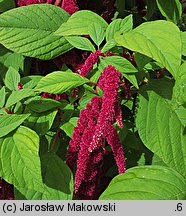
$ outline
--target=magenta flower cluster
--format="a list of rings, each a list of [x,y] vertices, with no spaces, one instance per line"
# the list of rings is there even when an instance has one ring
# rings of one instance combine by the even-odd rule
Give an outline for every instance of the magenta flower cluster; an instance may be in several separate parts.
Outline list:
[[[98,50],[95,52],[90,54],[88,58],[86,60],[81,69],[79,73],[80,75],[86,77],[88,74],[92,69],[94,64],[98,62],[99,56],[103,56],[103,53],[99,50]]]
[[[70,14],[72,14],[76,12],[77,11],[78,11],[77,1],[75,0],[54,0],[56,1],[50,0],[17,0],[17,4],[20,6],[26,6],[32,4],[43,4],[41,3],[53,4],[61,7],[62,8]]]
[[[58,94],[52,94],[45,92],[43,92],[43,94],[42,92],[40,96],[43,98],[49,98],[55,100],[63,100],[61,99],[66,100],[68,101],[68,95],[66,93]]]
[[[78,156],[77,165],[77,169],[75,175],[75,182],[74,191],[75,195],[80,199],[94,199],[96,196],[96,189],[98,185],[101,170],[101,166],[103,161],[104,149],[106,142],[111,146],[115,159],[116,163],[118,167],[118,173],[125,173],[125,162],[124,157],[123,148],[118,137],[117,131],[113,125],[116,119],[119,127],[122,127],[122,116],[121,109],[119,104],[117,92],[119,87],[121,73],[112,66],[107,66],[103,71],[101,75],[99,80],[98,85],[104,92],[103,97],[94,96],[91,101],[91,102],[87,104],[86,108],[81,111],[77,126],[74,128],[74,132],[70,144],[67,155],[67,163],[73,171],[75,165],[77,154]]]

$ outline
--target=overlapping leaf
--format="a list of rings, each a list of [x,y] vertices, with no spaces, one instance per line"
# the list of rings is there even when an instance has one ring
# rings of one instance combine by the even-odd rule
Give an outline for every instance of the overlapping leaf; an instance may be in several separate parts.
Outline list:
[[[15,104],[23,99],[24,99],[31,96],[35,94],[34,90],[30,89],[22,89],[18,91],[13,91],[7,100],[6,103],[5,107],[7,108]]]
[[[9,115],[4,115],[0,116],[0,137],[2,137],[8,134],[12,131],[16,129],[17,127],[23,123],[25,119],[29,117],[30,114],[22,114],[18,115],[16,114],[13,114]]]
[[[44,199],[48,200],[67,199],[72,199],[73,184],[71,171],[63,161],[55,155],[45,158],[47,162],[45,165],[44,173],[43,173],[46,177],[46,184],[43,183],[42,175],[41,170],[41,165],[39,155],[39,138],[37,134],[29,128],[21,126],[12,136],[0,140],[0,157],[2,165],[2,170],[1,174],[4,179],[9,183],[14,185],[18,191],[20,191],[26,199]],[[60,184],[58,184],[53,176],[59,177]],[[61,183],[60,178],[62,181]],[[54,188],[57,187],[57,189]]]
[[[89,26],[93,23],[91,22],[97,23],[104,29],[106,29],[108,25],[106,21],[94,12],[86,10],[82,10],[75,13],[69,18],[67,22],[63,23],[60,27],[55,33],[57,35],[65,36],[76,35],[84,35],[89,34]]]
[[[41,4],[39,5],[30,5],[26,7],[20,7],[6,12],[0,15],[0,41],[5,47],[18,53],[22,53],[23,55],[28,56],[34,57],[42,59],[50,59],[63,53],[71,49],[73,47],[62,37],[54,36],[53,34],[60,26],[64,22],[69,18],[69,14],[60,8],[49,4]]]
[[[89,80],[75,73],[67,72],[57,71],[49,74],[41,79],[36,87],[36,90],[46,92],[55,94],[59,94],[67,91],[76,87],[84,84],[89,82]]]
[[[184,131],[184,126],[178,116],[176,112],[175,100],[170,98],[172,98],[173,82],[165,79],[160,80],[156,80],[147,86],[143,88],[139,97],[139,105],[137,112],[136,123],[138,130],[140,136],[142,140],[146,147],[156,154],[162,159],[165,164],[174,169],[178,172],[184,176],[186,176],[186,150],[185,146],[186,140],[186,135]]]
[[[162,166],[157,166],[143,166],[131,168],[127,170],[125,174],[121,174],[115,177],[111,182],[107,188],[102,194],[99,199],[102,200],[177,200],[184,199],[186,193],[185,188],[186,185],[185,180],[181,175],[172,169]]]
[[[182,51],[180,31],[176,25],[171,22],[160,20],[156,21],[148,22],[142,24],[133,30],[127,33],[122,34],[116,32],[115,39],[118,44],[123,46],[131,50],[136,51],[149,57],[155,60],[160,63],[166,68],[167,68],[174,77],[177,78],[178,69],[181,63],[181,51]]]
[[[166,17],[167,20],[172,21],[175,23],[178,23],[181,18],[182,12],[182,6],[179,0],[169,0],[168,4],[167,5],[167,0],[156,0],[157,4],[158,7],[163,16]]]

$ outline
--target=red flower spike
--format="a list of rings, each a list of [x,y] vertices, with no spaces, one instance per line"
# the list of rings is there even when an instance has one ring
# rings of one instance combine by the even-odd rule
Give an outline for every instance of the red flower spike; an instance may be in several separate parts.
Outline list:
[[[96,96],[92,98],[91,102],[87,104],[86,108],[81,111],[79,120],[78,121],[78,125],[74,128],[74,132],[72,136],[73,139],[70,142],[70,146],[68,150],[67,159],[67,163],[71,169],[73,169],[76,158],[78,152],[77,169],[75,176],[75,182],[74,186],[75,192],[79,194],[79,189],[82,183],[83,185],[86,180],[87,180],[87,173],[90,172],[91,174],[89,180],[92,181],[92,178],[96,178],[97,173],[98,173],[93,167],[97,165],[100,160],[102,160],[102,155],[98,155],[98,158],[94,158],[94,160],[91,160],[92,166],[92,169],[89,164],[89,166],[86,165],[90,163],[89,161],[92,157],[89,151],[88,150],[89,145],[92,139],[92,137],[94,133],[94,129],[96,125],[98,116],[99,116],[99,112],[101,108],[102,99]],[[94,172],[92,172],[93,170],[94,169]]]
[[[121,76],[120,72],[116,70],[113,66],[109,66],[105,68],[104,68],[103,72],[100,77],[98,85],[104,92],[102,106],[96,127],[92,142],[91,143],[89,147],[89,151],[91,152],[102,144],[102,140],[104,135],[106,135],[105,131],[106,125],[110,122],[114,123],[114,116],[115,114],[114,105],[117,101],[117,92],[119,87],[120,77]]]
[[[61,9],[62,8],[67,12],[70,14],[72,14],[78,11],[79,9],[77,6],[77,1],[75,0],[63,0],[62,3]]]
[[[126,170],[125,162],[124,157],[123,148],[121,144],[116,130],[112,124],[108,124],[107,127],[107,136],[106,138],[108,143],[111,147],[114,154],[114,156],[116,163],[118,167],[118,172],[120,173],[124,173]]]
[[[123,127],[122,116],[122,112],[121,107],[119,101],[117,101],[114,106],[115,114],[115,116],[116,122],[119,128],[122,128]]]
[[[95,191],[98,185],[103,156],[104,152],[104,148],[105,138],[106,138],[108,143],[111,147],[113,151],[114,155],[118,168],[119,173],[125,172],[125,165],[123,149],[117,134],[117,132],[113,125],[115,118],[121,128],[122,126],[122,116],[121,109],[119,105],[118,97],[118,93],[121,73],[112,66],[107,66],[103,71],[101,75],[99,80],[98,85],[104,92],[103,98],[98,97],[96,96],[92,98],[91,102],[87,104],[86,108],[81,111],[80,116],[77,127],[74,128],[74,130],[68,151],[67,158],[67,163],[72,170],[78,153],[77,168],[75,178],[74,191],[78,198],[87,199],[93,199],[97,196]]]
[[[88,74],[92,69],[95,63],[99,62],[98,61],[99,56],[101,56],[104,54],[99,50],[98,50],[95,52],[90,54],[90,55],[85,62],[79,73],[81,76],[86,77]]]
[[[63,9],[70,14],[76,13],[75,12],[79,9],[77,5],[77,1],[75,0],[56,0],[53,4],[57,6],[59,6]],[[17,0],[18,7],[19,6],[25,6],[33,4],[44,4],[42,3],[52,4],[53,1],[51,0]]]
[[[82,110],[80,114],[80,119],[79,117],[77,125],[74,129],[74,131],[72,135],[72,139],[69,144],[71,144],[70,145],[67,152],[67,160],[66,162],[71,169],[72,170],[73,170],[76,160],[76,156],[79,151],[81,142],[81,138],[86,127],[88,123],[87,112],[87,110],[85,109],[83,110]]]
[[[17,3],[19,6],[25,6],[33,4],[37,4],[46,3],[46,0],[18,0]]]

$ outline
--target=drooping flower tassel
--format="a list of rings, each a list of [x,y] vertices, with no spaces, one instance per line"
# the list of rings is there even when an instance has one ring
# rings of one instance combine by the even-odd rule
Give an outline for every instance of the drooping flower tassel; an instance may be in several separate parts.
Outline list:
[[[77,127],[75,127],[72,140],[69,147],[67,157],[67,163],[73,171],[73,169],[77,154],[78,154],[77,164],[77,168],[75,176],[75,182],[74,191],[78,198],[87,199],[94,199],[96,193],[95,193],[99,180],[102,163],[104,153],[105,139],[110,146],[111,146],[118,169],[119,173],[125,173],[125,162],[124,157],[123,148],[121,144],[116,130],[113,125],[114,121],[116,120],[119,127],[122,127],[122,116],[121,109],[119,105],[118,97],[117,93],[119,88],[120,76],[121,76],[120,72],[116,70],[113,66],[107,66],[103,71],[100,77],[98,85],[104,92],[103,98],[96,96],[92,98],[91,102],[87,104],[86,108],[81,111],[80,118]],[[84,125],[80,125],[81,121],[85,123]]]
[[[102,56],[103,55],[101,51],[99,50],[98,50],[95,52],[90,54],[90,55],[87,59],[83,65],[83,66],[80,71],[79,74],[84,77],[86,77],[88,74],[92,69],[94,65],[94,64],[98,62],[99,56]]]

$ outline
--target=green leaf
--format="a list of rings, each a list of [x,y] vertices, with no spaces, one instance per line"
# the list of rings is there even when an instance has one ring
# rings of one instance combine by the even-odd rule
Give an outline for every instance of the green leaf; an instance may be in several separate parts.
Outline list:
[[[3,171],[4,176],[3,177],[6,181],[12,184],[19,189],[19,186],[37,190],[41,192],[43,191],[42,184],[41,170],[40,166],[39,151],[39,138],[35,132],[28,128],[22,126],[17,129],[13,136],[5,138],[2,144],[1,150],[1,154]]]
[[[141,70],[143,69],[145,65],[151,61],[151,58],[148,57],[139,53],[135,53],[135,60],[137,64],[138,69]]]
[[[57,110],[52,111],[40,113],[31,113],[31,114],[26,120],[24,124],[26,126],[34,130],[40,136],[42,136],[46,134],[48,130],[50,130],[51,127],[53,123],[57,113]]]
[[[186,148],[184,147],[186,142],[186,136],[184,131],[184,127],[177,114],[175,111],[175,101],[173,98],[171,101],[172,95],[173,85],[174,83],[167,79],[161,79],[150,82],[147,86],[143,87],[140,93],[136,119],[136,125],[138,129],[139,134],[145,146],[160,157],[166,165],[174,169],[178,172],[184,176],[186,176]]]
[[[21,188],[19,187],[20,192],[25,195],[27,199],[32,200],[70,200],[72,199],[73,187],[73,176],[70,170],[66,164],[56,155],[54,153],[48,152],[47,148],[46,151],[42,152],[41,150],[41,146],[40,147],[40,153],[39,151],[41,162],[41,167],[44,191],[45,192],[40,192],[26,188]],[[43,139],[41,139],[41,145],[47,145],[49,143],[43,143]],[[51,132],[49,136],[53,136]]]
[[[73,135],[74,128],[77,124],[78,117],[74,117],[72,118],[67,122],[61,125],[60,128],[61,129],[68,135],[66,136],[70,136],[68,137],[72,138],[72,133]]]
[[[66,106],[68,103],[64,101],[62,102],[57,101],[49,98],[43,98],[40,96],[35,96],[37,97],[33,97],[24,102],[24,104],[26,104],[28,108],[29,109],[34,112],[40,113],[44,112],[57,108]]]
[[[55,199],[63,199],[67,200],[72,199],[73,189],[73,177],[72,173],[70,169],[56,154],[52,153],[48,153],[41,156],[42,166],[42,172],[44,183],[49,187],[55,189],[57,193],[54,196]]]
[[[156,154],[154,154],[152,160],[152,165],[157,165],[166,166],[166,164],[161,160],[163,159],[159,158]]]
[[[33,75],[29,76],[23,77],[21,79],[22,86],[23,84],[23,89],[27,88],[31,89],[35,87],[41,79],[43,76],[37,75]]]
[[[179,75],[175,83],[173,94],[175,99],[179,106],[180,105],[184,105],[185,107],[186,103],[186,62],[182,64],[179,69]]]
[[[176,78],[178,69],[181,63],[181,41],[180,30],[176,25],[171,22],[160,20],[158,21],[148,22],[142,24],[133,30],[129,32],[124,34],[116,33],[115,39],[118,44],[131,50],[136,51],[149,57],[155,60],[160,63],[169,70],[172,75]]]
[[[106,31],[106,40],[107,42],[113,40],[114,38],[115,33],[118,32],[123,33],[131,31],[133,27],[133,17],[134,16],[131,15],[127,16],[123,19],[117,19],[111,22],[107,28]]]
[[[78,35],[85,35],[89,34],[89,27],[92,23],[93,21],[98,24],[104,29],[106,29],[108,25],[106,21],[94,12],[87,10],[82,10],[73,14],[67,21],[68,22],[63,23],[60,27],[55,33],[57,35],[63,36]]]
[[[179,0],[169,0],[169,2],[167,5],[167,0],[156,0],[157,4],[158,7],[162,15],[169,21],[171,21],[175,23],[178,23],[181,18],[182,12],[182,6]]]
[[[6,97],[5,87],[2,87],[0,90],[0,108],[2,108],[4,106],[5,102],[5,95]]]
[[[0,45],[0,57],[1,71],[0,75],[4,80],[5,75],[7,71],[10,66],[14,68],[14,69],[18,71],[19,69],[24,70],[24,58],[21,54],[15,53],[14,53],[11,51],[5,48],[4,46]]]
[[[130,61],[125,58],[124,58],[120,56],[108,56],[101,60],[103,62],[107,65],[112,65],[124,75],[124,74],[129,73],[137,73],[138,71],[132,64]]]
[[[14,90],[18,90],[18,84],[20,81],[20,75],[17,70],[16,70],[12,67],[10,66],[5,76],[5,78],[4,82],[6,87],[13,91]]]
[[[70,44],[76,48],[81,50],[85,50],[89,51],[94,52],[96,51],[92,43],[86,38],[78,36],[68,36],[70,37],[65,37],[65,38]]]
[[[181,32],[182,46],[182,55],[186,56],[186,32]]]
[[[32,189],[24,188],[20,186],[19,189],[21,195],[19,195],[20,199],[23,200],[23,198],[29,200],[72,200],[72,195],[70,194],[65,194],[64,192],[57,190],[51,188],[44,185],[45,186],[44,189],[45,190],[44,192],[40,192]]]
[[[120,56],[108,56],[110,57],[106,57],[100,61],[103,66],[103,68],[109,65],[113,65],[116,69],[120,71],[123,76],[127,79],[137,88],[139,88],[138,85],[138,83],[135,75],[133,74],[139,71],[126,59]]]
[[[37,5],[33,4],[26,7],[19,7],[1,14],[0,17],[0,42],[7,48],[14,51],[14,52],[21,53],[26,56],[35,57],[41,59],[50,59],[70,50],[73,47],[62,37],[54,36],[54,32],[58,29],[63,22],[66,22],[69,17],[69,14],[60,8],[49,4],[41,4]]]
[[[80,110],[85,108],[87,104],[88,103],[92,100],[91,99],[96,95],[91,93],[86,95],[85,95],[80,99],[78,108],[80,109]]]
[[[13,135],[13,136],[5,138],[0,144],[1,153],[0,156],[2,162],[3,172],[3,177],[8,183],[13,184],[20,193],[27,199],[37,199],[49,200],[72,199],[72,194],[73,186],[72,175],[69,168],[56,156],[49,161],[45,164],[46,168],[44,169],[46,176],[48,179],[46,183],[50,183],[50,186],[59,186],[58,190],[54,189],[43,184],[40,159],[39,154],[39,136],[35,132],[28,128],[21,126]],[[58,180],[57,182],[55,178],[51,177],[57,176]],[[60,181],[60,187],[58,182]]]
[[[185,196],[185,189],[186,185],[185,180],[181,175],[174,170],[163,166],[157,166],[141,166],[128,169],[125,174],[121,174],[117,176],[112,180],[107,188],[101,195],[99,199],[102,200],[183,200]]]
[[[36,87],[36,89],[37,91],[46,92],[54,94],[59,94],[67,91],[89,82],[89,80],[75,73],[70,73],[69,75],[69,72],[56,71],[49,74],[41,79]]]
[[[62,109],[63,114],[63,118],[61,120],[61,124],[63,124],[69,121],[72,116],[74,112],[74,105],[72,104],[68,104],[67,106]]]
[[[15,1],[13,0],[0,0],[0,12],[4,12],[13,8],[16,6],[15,3]]]
[[[107,42],[106,43],[101,50],[103,53],[115,47],[116,46],[116,42],[113,40]]]
[[[24,99],[31,96],[35,94],[34,90],[30,89],[20,89],[22,90],[14,91],[12,93],[7,100],[5,107],[7,108],[15,104],[23,99]]]
[[[105,32],[104,30],[99,23],[97,23],[93,22],[88,28],[89,34],[91,38],[98,47],[100,46],[100,45],[103,41],[105,37]]]
[[[182,106],[178,107],[175,111],[179,119],[183,126],[186,126],[186,108]]]
[[[157,7],[156,0],[149,0],[145,1],[147,2],[147,15],[146,16],[148,20],[152,17],[153,13],[156,11]]]
[[[159,63],[155,62],[149,62],[149,63],[145,65],[145,69],[148,70],[153,70],[151,71],[159,70],[164,67]]]
[[[1,154],[0,154],[0,177],[3,177],[2,162],[1,161],[2,161],[1,156]],[[4,140],[3,138],[0,138],[0,153],[1,153],[1,150],[2,144]]]
[[[26,119],[31,115],[29,114],[23,114],[19,115],[15,114],[10,114],[12,115],[4,115],[0,116],[0,137],[2,137],[8,134],[12,131],[16,129],[17,127],[23,123],[25,119]]]

